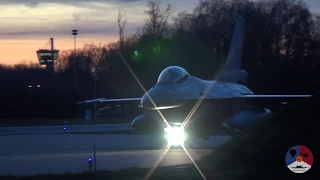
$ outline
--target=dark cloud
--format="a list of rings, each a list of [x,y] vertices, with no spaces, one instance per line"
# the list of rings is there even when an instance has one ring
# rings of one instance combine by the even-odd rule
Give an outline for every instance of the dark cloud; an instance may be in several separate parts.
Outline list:
[[[38,6],[39,4],[39,2],[30,2],[25,4],[27,7],[34,8]]]
[[[29,18],[31,17],[20,17],[8,16],[6,17],[0,17],[0,19],[5,19],[20,20],[30,20],[30,19],[43,21],[47,21],[50,19],[46,18],[36,17]]]
[[[81,14],[79,13],[73,13],[72,16],[74,21],[79,21],[81,17]]]
[[[38,29],[30,28],[26,28],[26,27],[20,30],[18,29],[14,29],[10,31],[8,30],[5,32],[1,32],[0,35],[0,39],[11,39],[30,38],[34,38],[47,36],[54,37],[66,37],[71,36],[71,30],[73,29],[77,29],[79,33],[79,36],[85,37],[88,36],[96,35],[107,36],[117,36],[118,27],[117,27],[116,23],[112,23],[100,22],[100,23],[97,21],[93,22],[89,22],[79,21],[79,25],[69,24],[61,25],[56,27],[48,28],[36,28]],[[135,33],[137,29],[142,25],[137,23],[136,24],[132,23],[129,23],[125,30],[125,33],[130,34]]]
[[[17,4],[25,5],[32,8],[36,7],[40,4],[45,3],[56,3],[69,5],[73,5],[77,6],[84,3],[102,3],[106,4],[113,3],[111,4],[127,3],[139,1],[141,0],[1,0],[0,3],[2,5],[19,5]]]

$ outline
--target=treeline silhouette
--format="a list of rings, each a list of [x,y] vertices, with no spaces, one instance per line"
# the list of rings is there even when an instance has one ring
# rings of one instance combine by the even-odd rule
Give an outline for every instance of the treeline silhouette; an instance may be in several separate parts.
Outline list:
[[[180,12],[175,16],[172,15],[173,11],[170,4],[164,7],[158,2],[151,1],[146,4],[148,8],[145,12],[148,17],[142,28],[133,35],[125,35],[125,29],[127,21],[125,11],[119,11],[117,20],[119,28],[119,40],[113,43],[105,44],[88,44],[76,50],[63,50],[60,54],[55,66],[55,73],[51,74],[38,64],[20,64],[12,67],[0,65],[1,99],[1,117],[21,118],[50,117],[81,117],[84,113],[84,108],[80,109],[74,104],[78,101],[94,97],[94,77],[97,76],[97,97],[117,98],[126,97],[140,97],[143,93],[141,88],[120,56],[121,55],[147,90],[154,85],[161,70],[170,65],[176,65],[184,67],[190,74],[205,79],[213,79],[223,66],[229,48],[235,22],[238,17],[242,17],[246,19],[245,35],[243,49],[242,66],[249,74],[248,86],[256,93],[293,93],[316,93],[315,87],[319,85],[319,81],[315,80],[319,77],[320,37],[320,16],[310,12],[309,8],[303,1],[289,0],[262,1],[254,2],[246,0],[209,0],[198,2],[192,13]],[[73,82],[74,59],[76,60],[77,78],[77,85]]]

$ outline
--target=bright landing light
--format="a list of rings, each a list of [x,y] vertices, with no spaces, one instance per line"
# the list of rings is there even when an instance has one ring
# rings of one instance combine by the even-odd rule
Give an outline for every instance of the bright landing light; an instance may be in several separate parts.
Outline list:
[[[169,145],[175,145],[173,146],[183,145],[183,144],[187,137],[185,131],[184,133],[184,129],[179,127],[175,127],[171,128],[164,128],[165,133],[166,131],[165,138],[168,142]]]

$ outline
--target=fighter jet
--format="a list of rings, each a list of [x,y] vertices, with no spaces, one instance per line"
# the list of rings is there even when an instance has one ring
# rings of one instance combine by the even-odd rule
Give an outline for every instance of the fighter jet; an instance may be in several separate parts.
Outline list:
[[[253,93],[249,88],[245,86],[248,74],[245,70],[241,70],[241,58],[245,24],[245,19],[239,18],[236,23],[229,51],[224,68],[214,80],[204,80],[193,76],[187,72],[184,68],[177,66],[170,66],[166,68],[161,72],[155,85],[150,89],[140,98],[110,99],[102,98],[78,102],[78,104],[88,104],[96,102],[121,104],[125,103],[136,102],[139,107],[146,110],[132,121],[132,126],[137,132],[144,133],[162,131],[166,131],[174,126],[177,126],[198,137],[206,139],[210,136],[222,130],[227,133],[233,135],[242,130],[251,127],[256,124],[272,118],[273,112],[263,105],[273,102],[280,104],[301,98],[308,98],[312,95],[258,95]]]

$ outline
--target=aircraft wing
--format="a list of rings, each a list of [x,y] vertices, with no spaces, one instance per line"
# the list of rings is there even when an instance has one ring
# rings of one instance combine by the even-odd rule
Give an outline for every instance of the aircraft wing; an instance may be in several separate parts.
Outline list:
[[[313,96],[311,95],[240,95],[238,96],[218,97],[204,97],[203,100],[258,100],[256,101],[263,100],[272,100],[285,101],[289,101],[297,99],[301,99],[310,98]],[[183,100],[197,100],[200,98],[187,98]]]
[[[239,95],[241,96],[225,97],[204,97],[203,100],[204,103],[213,104],[225,104],[225,103],[229,104],[246,103],[255,104],[262,107],[272,108],[276,111],[285,106],[291,103],[293,103],[302,100],[307,100],[313,96],[311,95]],[[200,99],[198,98],[186,98],[188,99],[184,99],[184,104],[190,104],[190,105],[195,103]]]
[[[239,100],[251,101],[249,100],[256,102],[260,104],[266,104],[264,105],[271,104],[280,104],[285,105],[289,102],[294,101],[300,99],[305,99],[310,98],[313,96],[311,95],[243,95],[241,96],[232,98],[241,101]]]
[[[90,104],[98,102],[100,103],[107,102],[131,102],[133,101],[140,102],[141,98],[131,98],[115,99],[99,98],[95,99],[88,100],[77,102],[78,106],[80,104]]]
[[[240,95],[242,96],[237,96],[232,98],[252,98],[257,99],[261,98],[276,99],[285,99],[283,100],[287,99],[288,100],[292,99],[305,98],[309,98],[313,96],[311,95]]]

